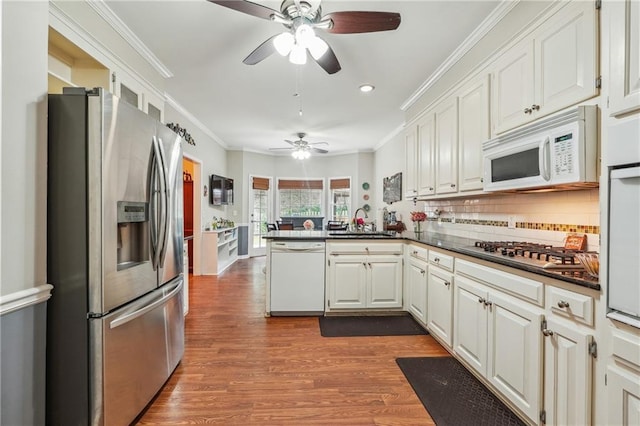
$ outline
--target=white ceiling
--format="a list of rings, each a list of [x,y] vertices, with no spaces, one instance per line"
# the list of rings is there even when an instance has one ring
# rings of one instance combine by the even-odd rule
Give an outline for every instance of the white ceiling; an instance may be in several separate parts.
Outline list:
[[[297,132],[306,132],[308,142],[327,141],[330,154],[371,150],[396,132],[404,122],[404,113],[400,108],[498,5],[501,1],[417,1],[346,1],[322,0],[323,15],[333,11],[366,10],[400,12],[402,21],[396,31],[359,34],[321,34],[334,51],[343,69],[330,76],[311,60],[302,66],[292,65],[287,59],[276,54],[255,65],[245,65],[241,61],[266,39],[285,30],[282,25],[238,12],[204,0],[152,1],[107,0],[106,4],[174,75],[167,79],[166,93],[202,123],[228,148],[269,152],[269,148],[288,146],[283,139],[294,140]],[[364,83],[371,83],[377,88],[367,95],[357,89]],[[254,2],[279,10],[280,1],[264,0]]]

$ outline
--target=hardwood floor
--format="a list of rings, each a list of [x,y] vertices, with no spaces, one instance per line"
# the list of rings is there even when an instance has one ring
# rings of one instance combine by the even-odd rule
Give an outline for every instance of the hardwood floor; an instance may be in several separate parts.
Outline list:
[[[238,261],[221,276],[197,276],[190,279],[190,311],[186,319],[186,348],[182,362],[146,411],[138,420],[139,425],[187,425],[191,424],[252,425],[430,425],[434,424],[395,362],[396,357],[423,356],[448,356],[447,352],[430,336],[324,338],[320,335],[317,317],[264,317],[265,276],[262,271],[265,258]]]

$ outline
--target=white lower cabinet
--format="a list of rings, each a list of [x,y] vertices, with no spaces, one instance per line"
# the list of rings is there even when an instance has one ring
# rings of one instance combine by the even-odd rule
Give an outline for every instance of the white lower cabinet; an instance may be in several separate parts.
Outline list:
[[[542,311],[519,300],[464,277],[456,276],[454,351],[482,375],[515,406],[533,421],[538,422],[541,406],[542,372],[542,336],[540,328],[543,317]]]
[[[630,370],[610,365],[607,369],[608,418],[608,424],[622,426],[627,426],[640,425],[640,374]]]
[[[408,257],[406,269],[405,281],[406,285],[408,309],[415,319],[426,325],[427,321],[427,274],[428,266],[426,262],[412,257]]]
[[[373,243],[360,245],[356,243],[334,243],[327,246],[328,261],[326,273],[327,281],[327,310],[354,310],[384,308],[402,308],[403,303],[402,294],[402,245],[393,243],[385,245],[384,243],[377,244]]]
[[[593,342],[593,337],[590,332],[586,332],[580,329],[574,324],[547,318],[543,333],[545,337],[544,350],[544,363],[545,367],[544,382],[544,398],[545,422],[550,425],[586,425],[591,424],[592,357],[589,350]]]
[[[428,269],[427,288],[427,327],[432,334],[438,337],[440,341],[450,347],[453,345],[452,335],[453,293],[452,287],[453,279],[453,274],[431,264]]]

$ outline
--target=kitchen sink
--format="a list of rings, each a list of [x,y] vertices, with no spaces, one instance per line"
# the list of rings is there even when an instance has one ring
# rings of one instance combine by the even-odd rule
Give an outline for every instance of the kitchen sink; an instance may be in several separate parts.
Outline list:
[[[395,237],[396,233],[393,231],[332,231],[327,234],[330,236],[336,237],[355,238],[386,238]]]

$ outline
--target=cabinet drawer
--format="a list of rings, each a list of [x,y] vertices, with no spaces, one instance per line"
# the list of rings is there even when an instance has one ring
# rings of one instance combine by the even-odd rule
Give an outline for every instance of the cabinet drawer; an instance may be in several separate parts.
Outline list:
[[[458,259],[456,263],[456,274],[460,274],[520,298],[540,306],[544,305],[544,286],[542,282],[537,281],[506,272],[463,260]]]
[[[407,246],[408,254],[412,257],[426,262],[430,259],[428,257],[429,255],[429,251],[426,247],[422,247],[414,245],[409,245]]]
[[[454,259],[452,256],[435,251],[429,251],[429,262],[449,271],[453,271],[454,263]]]
[[[355,242],[351,243],[333,243],[327,244],[327,255],[376,255],[380,254],[391,255],[401,255],[403,252],[403,242]]]
[[[548,308],[555,314],[561,315],[577,321],[581,322],[590,326],[594,326],[594,302],[592,297],[554,287],[547,287],[547,298]]]

